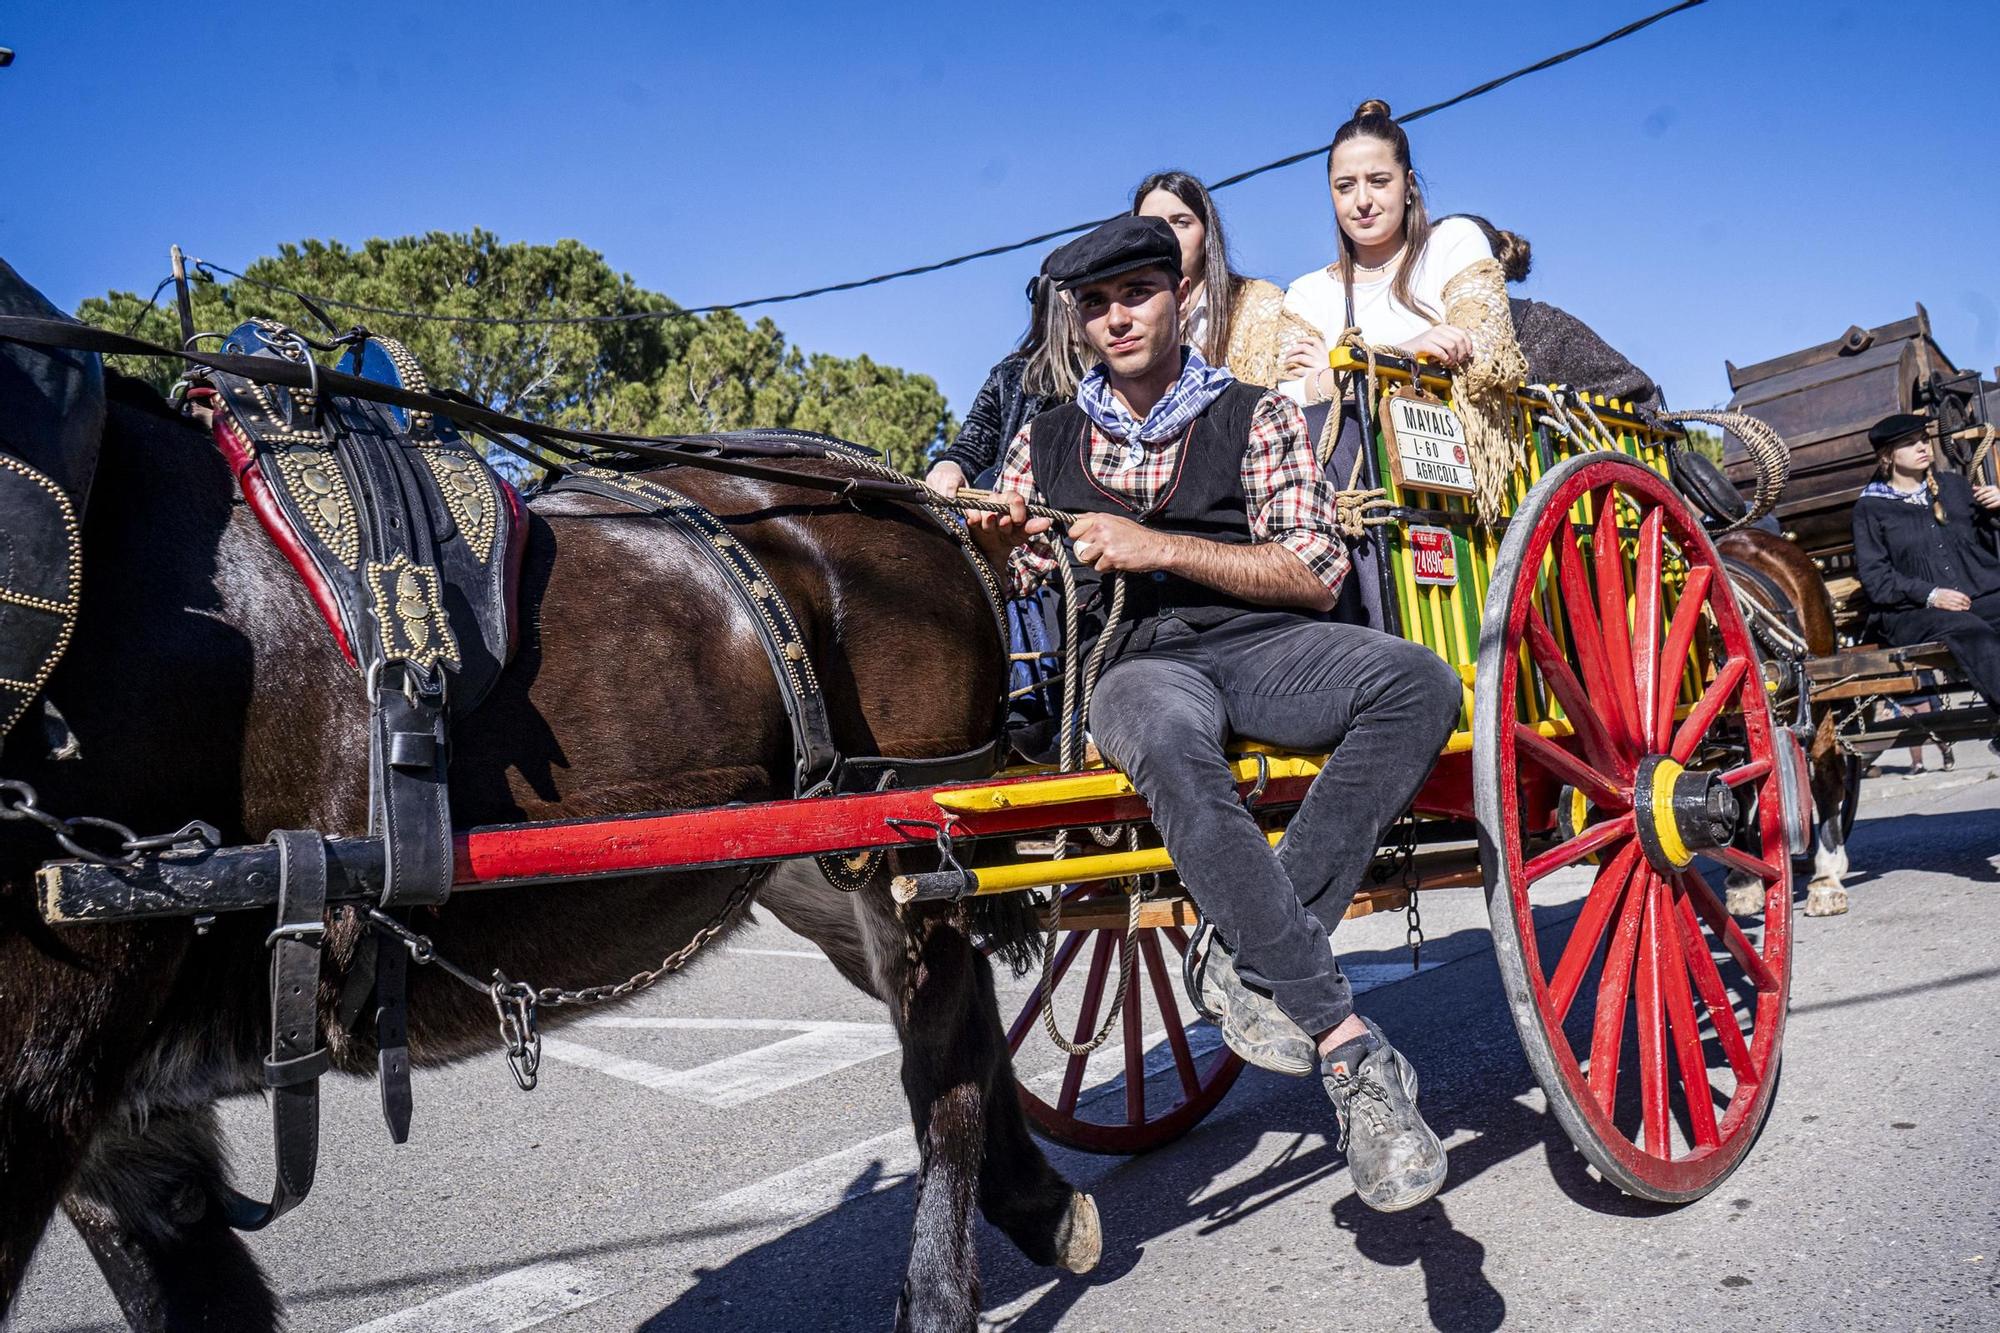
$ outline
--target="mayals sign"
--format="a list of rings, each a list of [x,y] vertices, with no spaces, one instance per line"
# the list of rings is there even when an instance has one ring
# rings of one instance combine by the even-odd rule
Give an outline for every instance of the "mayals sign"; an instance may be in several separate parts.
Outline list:
[[[1398,484],[1407,488],[1470,495],[1476,491],[1462,422],[1450,408],[1435,400],[1399,391],[1385,396],[1385,419],[1393,444],[1391,460]]]

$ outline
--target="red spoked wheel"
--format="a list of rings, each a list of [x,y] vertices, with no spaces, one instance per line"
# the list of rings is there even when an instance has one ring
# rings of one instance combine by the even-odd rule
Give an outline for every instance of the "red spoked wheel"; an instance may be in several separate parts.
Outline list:
[[[1116,996],[1124,950],[1132,949],[1131,977],[1120,1012],[1105,1041],[1090,1055],[1061,1054],[1057,1066],[1023,1074],[1023,1047],[1050,1047],[1044,1029],[1041,975],[1039,968],[1003,990],[1003,1008],[1013,993],[1026,992],[1006,1037],[1016,1062],[1018,1098],[1031,1123],[1044,1137],[1071,1148],[1109,1154],[1136,1154],[1162,1146],[1186,1134],[1220,1102],[1244,1066],[1221,1042],[1219,1032],[1195,1013],[1183,993],[1181,971],[1190,936],[1181,925],[1142,925],[1126,945],[1126,896],[1114,888],[1091,883],[1066,892],[1064,925],[1051,968],[1058,1028],[1071,1042],[1082,1046],[1098,1030]],[[1163,915],[1149,904],[1149,920]]]
[[[1532,1067],[1567,1134],[1606,1178],[1630,1194],[1668,1203],[1701,1197],[1740,1163],[1768,1112],[1776,1083],[1789,990],[1791,886],[1772,724],[1750,635],[1712,544],[1664,478],[1628,458],[1594,453],[1552,468],[1513,516],[1495,566],[1482,624],[1474,725],[1475,792],[1495,946],[1510,1005]],[[1737,921],[1701,872],[1708,867],[1746,872],[1764,883],[1762,923]],[[1574,866],[1591,881],[1579,912],[1565,924],[1551,907],[1574,897],[1579,875],[1556,874]],[[1550,807],[1549,792],[1560,791],[1563,820]]]

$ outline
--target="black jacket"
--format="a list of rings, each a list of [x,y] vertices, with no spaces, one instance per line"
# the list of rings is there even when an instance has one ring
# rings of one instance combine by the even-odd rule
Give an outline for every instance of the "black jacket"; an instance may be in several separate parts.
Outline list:
[[[936,461],[954,461],[971,481],[996,466],[1019,430],[1045,409],[1065,400],[1025,393],[1022,382],[1027,358],[1019,353],[1011,353],[992,369],[969,410],[955,439]]]
[[[1877,612],[1892,613],[1923,608],[1932,590],[1944,586],[1976,597],[2000,590],[2000,553],[1996,553],[1996,532],[2000,532],[2000,514],[1979,509],[1973,504],[1970,485],[1961,475],[1941,470],[1936,473],[1940,499],[1948,521],[1940,526],[1929,504],[1918,505],[1865,494],[1856,501],[1852,516],[1857,576]]]

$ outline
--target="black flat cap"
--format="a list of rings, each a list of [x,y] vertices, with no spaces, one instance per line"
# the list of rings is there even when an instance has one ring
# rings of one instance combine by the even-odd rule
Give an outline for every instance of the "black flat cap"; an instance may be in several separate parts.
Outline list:
[[[1127,215],[1109,220],[1088,233],[1058,248],[1049,257],[1044,270],[1065,291],[1144,267],[1162,267],[1179,279],[1182,275],[1179,243],[1171,227],[1163,219]]]
[[[1869,443],[1875,450],[1892,449],[1928,432],[1929,420],[1922,415],[1910,413],[1897,413],[1884,418],[1873,425],[1868,432]]]

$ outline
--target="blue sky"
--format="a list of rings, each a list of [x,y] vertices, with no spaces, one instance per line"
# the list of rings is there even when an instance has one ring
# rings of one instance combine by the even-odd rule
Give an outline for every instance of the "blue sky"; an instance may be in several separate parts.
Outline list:
[[[18,55],[0,75],[0,253],[63,306],[113,287],[151,291],[171,243],[234,268],[286,241],[487,227],[512,240],[582,239],[639,282],[689,305],[744,299],[943,257],[1117,210],[1144,173],[1171,165],[1213,178],[1322,141],[1364,95],[1407,111],[1664,6],[1665,0],[1416,6],[1011,3],[1005,6],[567,3],[168,4],[104,0],[0,0],[0,42]],[[1434,211],[1481,211],[1533,241],[1536,271],[1524,291],[1579,313],[1691,407],[1725,399],[1724,357],[1743,364],[1928,307],[1947,355],[1989,371],[2000,357],[2000,84],[1988,76],[2000,39],[2000,4],[1881,5],[1714,0],[1622,43],[1412,127]],[[1023,324],[1022,282],[1040,255],[1024,254],[767,311],[801,347],[877,358],[935,375],[959,412]],[[1329,258],[1332,226],[1321,168],[1308,162],[1220,196],[1239,268],[1283,283]]]

